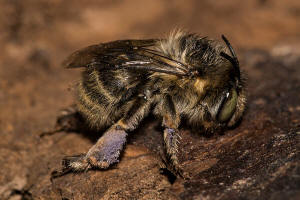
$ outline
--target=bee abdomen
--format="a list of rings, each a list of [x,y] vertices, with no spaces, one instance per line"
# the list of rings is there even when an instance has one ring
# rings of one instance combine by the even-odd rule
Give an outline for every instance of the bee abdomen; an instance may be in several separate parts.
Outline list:
[[[118,102],[118,98],[111,95],[109,91],[103,87],[103,83],[99,77],[99,72],[95,70],[91,71],[87,71],[83,73],[83,78],[78,88],[78,110],[84,115],[88,122],[92,127],[100,129],[104,127],[112,125],[113,122],[118,119],[121,113],[121,110],[115,110],[115,106]]]

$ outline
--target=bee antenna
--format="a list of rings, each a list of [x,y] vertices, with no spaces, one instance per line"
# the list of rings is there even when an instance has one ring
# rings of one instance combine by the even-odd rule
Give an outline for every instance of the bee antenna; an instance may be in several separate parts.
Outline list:
[[[237,59],[237,57],[233,48],[227,38],[223,35],[222,34],[222,38],[224,42],[225,42],[231,53],[233,57],[233,58]]]
[[[227,38],[223,35],[222,34],[222,38],[226,45],[229,49],[232,56],[232,57],[227,54],[223,52],[220,53],[220,57],[221,56],[230,61],[234,67],[236,71],[238,78],[239,79],[240,79],[240,75],[239,62],[234,50]]]

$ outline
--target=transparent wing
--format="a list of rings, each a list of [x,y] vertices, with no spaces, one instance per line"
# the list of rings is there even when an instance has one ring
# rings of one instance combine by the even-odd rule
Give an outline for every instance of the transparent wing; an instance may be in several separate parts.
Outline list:
[[[148,40],[122,40],[96,45],[89,46],[85,48],[75,52],[69,56],[63,64],[68,68],[91,67],[95,67],[101,70],[110,70],[122,68],[129,69],[135,69],[158,72],[177,75],[184,76],[189,74],[189,70],[187,66],[180,62],[167,57],[160,52],[149,48],[157,44],[158,40],[152,39]]]

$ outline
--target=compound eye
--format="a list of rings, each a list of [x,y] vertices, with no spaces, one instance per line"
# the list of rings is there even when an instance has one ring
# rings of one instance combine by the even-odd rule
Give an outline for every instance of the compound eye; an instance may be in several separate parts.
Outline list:
[[[218,121],[223,122],[225,122],[229,120],[232,116],[236,108],[238,95],[235,89],[232,89],[231,92],[226,93],[226,97],[227,96],[222,106],[221,105],[221,110],[219,112],[218,117]]]

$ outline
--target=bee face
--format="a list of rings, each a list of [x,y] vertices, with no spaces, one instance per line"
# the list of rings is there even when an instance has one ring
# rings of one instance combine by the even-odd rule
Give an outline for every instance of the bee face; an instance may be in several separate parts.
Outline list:
[[[92,127],[99,130],[104,127],[110,127],[90,150],[84,156],[68,161],[69,165],[64,167],[77,171],[94,167],[105,168],[116,162],[126,141],[127,132],[131,131],[137,128],[142,119],[152,112],[162,119],[162,124],[165,128],[164,137],[167,153],[172,164],[176,167],[177,161],[177,155],[178,131],[181,123],[184,119],[192,126],[200,126],[207,130],[214,130],[220,127],[233,126],[241,117],[245,108],[246,101],[243,77],[240,72],[238,59],[232,47],[226,38],[222,36],[226,46],[215,41],[200,37],[195,34],[189,34],[178,31],[173,33],[166,39],[130,40],[123,40],[89,46],[72,54],[64,63],[69,68],[85,67],[78,91],[78,109]]]
[[[203,109],[200,109],[198,116],[199,118],[192,119],[191,124],[197,124],[204,128],[204,132],[212,132],[217,129],[221,128],[230,127],[236,124],[240,119],[242,115],[245,108],[245,93],[244,89],[240,90],[234,85],[222,87],[224,85],[219,85],[220,88],[211,88],[207,87],[207,89],[203,91],[204,98],[201,98],[199,103]]]

